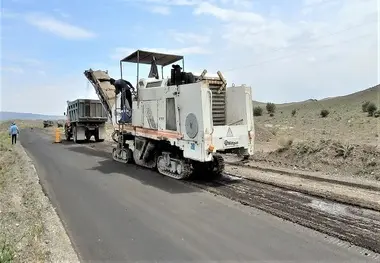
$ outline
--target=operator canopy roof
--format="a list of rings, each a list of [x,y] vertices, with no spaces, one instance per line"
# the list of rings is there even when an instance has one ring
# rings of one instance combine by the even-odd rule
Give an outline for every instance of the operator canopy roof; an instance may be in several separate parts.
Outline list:
[[[165,66],[169,65],[183,59],[183,56],[168,54],[152,52],[148,51],[138,50],[121,60],[121,62],[141,63],[144,64],[151,64],[153,57],[155,57],[156,63],[156,65]]]

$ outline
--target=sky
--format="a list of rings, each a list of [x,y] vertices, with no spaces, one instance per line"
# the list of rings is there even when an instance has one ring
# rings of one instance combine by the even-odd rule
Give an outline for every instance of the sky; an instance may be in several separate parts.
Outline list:
[[[119,60],[138,49],[185,55],[185,71],[202,72],[204,68],[211,74],[221,70],[229,85],[245,84],[252,87],[254,100],[279,103],[349,94],[379,84],[379,0],[182,0],[1,0],[1,91],[0,110],[5,111],[30,112],[44,114],[62,115],[66,108],[66,101],[81,98],[96,98],[95,92],[82,73],[89,68],[105,70],[115,79],[120,77]],[[135,64],[124,67],[124,77],[135,84],[136,74]],[[147,77],[149,67],[142,69],[141,77]]]

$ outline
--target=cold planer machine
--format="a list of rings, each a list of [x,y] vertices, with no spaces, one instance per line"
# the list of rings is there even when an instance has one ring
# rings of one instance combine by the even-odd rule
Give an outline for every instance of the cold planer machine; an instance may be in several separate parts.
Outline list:
[[[226,88],[226,82],[219,71],[217,77],[206,77],[206,69],[199,75],[183,71],[184,63],[180,66],[174,63],[183,60],[182,56],[138,50],[120,61],[121,78],[123,74],[122,63],[127,62],[137,64],[137,82],[136,89],[130,85],[124,86],[132,91],[132,104],[129,108],[122,104],[126,92],[115,93],[115,86],[111,84],[107,71],[88,69],[84,74],[93,85],[108,114],[115,128],[114,139],[117,144],[112,153],[114,160],[125,163],[134,162],[138,165],[158,170],[159,173],[179,180],[187,178],[194,172],[206,176],[219,177],[224,169],[224,161],[220,153],[227,152],[234,153],[244,156],[252,155],[254,147],[254,125],[251,87],[243,85]],[[151,70],[148,78],[139,78],[139,64],[151,64]],[[173,64],[170,78],[163,78],[163,67]],[[126,121],[122,117],[128,109],[131,113],[131,121]],[[157,65],[162,67],[162,79],[158,75]]]

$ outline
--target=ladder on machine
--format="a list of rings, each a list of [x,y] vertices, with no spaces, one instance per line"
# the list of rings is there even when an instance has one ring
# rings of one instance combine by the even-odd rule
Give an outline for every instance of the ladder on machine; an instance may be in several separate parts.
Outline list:
[[[131,125],[132,119],[132,109],[131,107],[127,108],[125,104],[124,107],[125,108],[117,107],[117,98],[115,95],[115,120],[117,124],[117,145],[114,151],[117,151],[116,156],[113,152],[113,156],[115,160],[124,163],[128,163],[130,158],[132,158],[130,149],[125,144],[125,138],[128,132],[126,131],[125,127]],[[129,118],[129,122],[126,122],[125,117]],[[129,105],[129,101],[125,100],[125,103]],[[125,96],[125,93],[121,93],[121,96]]]

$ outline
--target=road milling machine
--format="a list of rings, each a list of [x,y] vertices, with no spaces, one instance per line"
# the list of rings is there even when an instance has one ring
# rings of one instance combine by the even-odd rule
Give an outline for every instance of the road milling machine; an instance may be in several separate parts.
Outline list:
[[[89,69],[83,72],[94,87],[115,128],[113,139],[117,143],[112,153],[114,160],[125,163],[133,162],[138,165],[157,170],[161,174],[180,180],[185,179],[195,173],[202,176],[215,178],[221,175],[224,169],[224,161],[221,153],[235,153],[241,156],[248,156],[253,154],[254,140],[254,125],[251,88],[245,85],[226,88],[226,81],[219,71],[217,77],[206,77],[207,70],[198,75],[184,71],[184,56],[156,53],[147,51],[137,50],[120,61],[120,67],[121,79],[116,81],[109,76],[107,71]],[[130,82],[123,80],[123,65],[127,62],[137,64],[137,83],[135,88]],[[140,64],[150,64],[151,68],[148,78],[139,78]],[[163,67],[172,65],[170,78],[163,78]],[[157,66],[161,66],[161,77],[160,79]],[[182,60],[182,67],[176,63]]]

